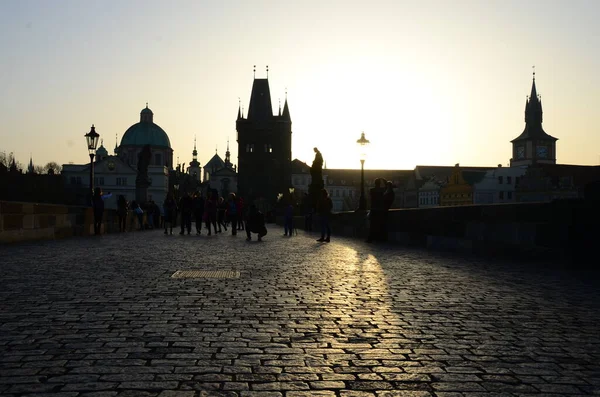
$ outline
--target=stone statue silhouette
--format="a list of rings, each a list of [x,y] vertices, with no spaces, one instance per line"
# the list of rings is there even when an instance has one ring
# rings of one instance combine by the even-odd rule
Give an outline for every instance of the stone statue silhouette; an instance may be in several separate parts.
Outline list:
[[[314,149],[315,155],[310,171],[312,180],[312,184],[319,184],[319,182],[322,182],[322,176],[323,158],[321,153],[316,146]]]
[[[136,187],[148,187],[151,183],[148,174],[148,167],[150,163],[151,157],[151,152],[150,145],[145,145],[141,151],[138,156],[138,161],[137,168],[138,166],[138,171],[136,179]]]

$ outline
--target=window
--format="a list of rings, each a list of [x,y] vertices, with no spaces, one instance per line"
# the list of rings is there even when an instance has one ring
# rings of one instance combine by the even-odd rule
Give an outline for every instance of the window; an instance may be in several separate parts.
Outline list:
[[[512,184],[512,178],[511,176],[507,176],[507,184]]]
[[[518,186],[520,181],[520,177],[515,177],[515,186]]]
[[[104,178],[102,177],[94,177],[94,184],[98,186],[103,186],[104,184]]]
[[[507,199],[511,200],[512,198],[512,191],[508,191],[510,192],[507,192]]]
[[[119,186],[126,186],[127,184],[127,178],[123,177],[120,177],[116,178],[116,185]]]
[[[156,153],[155,156],[155,165],[160,165],[158,166],[162,165],[162,157],[160,153]]]
[[[271,153],[273,152],[272,145],[269,143],[264,145],[264,149],[266,153]]]
[[[247,144],[246,147],[246,152],[248,153],[252,153],[254,148],[254,144]]]
[[[81,185],[82,184],[82,180],[80,176],[76,177],[76,183],[77,185]]]
[[[504,193],[505,192],[501,191],[499,193],[499,199],[502,200],[504,199]]]
[[[74,184],[73,185],[77,184],[77,180],[76,177],[71,177],[70,180],[70,184]]]
[[[499,184],[503,184],[503,176],[499,176],[498,178],[498,182]]]

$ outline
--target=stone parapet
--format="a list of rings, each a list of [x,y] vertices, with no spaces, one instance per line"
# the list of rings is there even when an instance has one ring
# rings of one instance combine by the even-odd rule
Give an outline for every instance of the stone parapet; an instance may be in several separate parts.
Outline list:
[[[406,209],[390,210],[388,214],[388,241],[405,245],[462,252],[484,253],[494,255],[513,254],[517,256],[580,257],[590,254],[596,255],[593,249],[595,242],[600,240],[600,227],[597,222],[600,217],[600,208],[591,200],[574,199],[550,202],[478,205],[416,209]],[[332,234],[366,239],[370,225],[367,212],[344,212],[331,215]],[[314,218],[313,231],[318,232],[320,227],[318,217]],[[303,217],[295,217],[295,223],[301,229],[304,222]],[[282,225],[282,218],[276,221]]]
[[[93,215],[91,207],[84,207],[48,204],[0,201],[0,243],[11,243],[25,241],[61,238],[73,236],[83,236],[93,234]],[[105,210],[103,218],[102,233],[110,233],[118,230],[118,217],[115,210]]]

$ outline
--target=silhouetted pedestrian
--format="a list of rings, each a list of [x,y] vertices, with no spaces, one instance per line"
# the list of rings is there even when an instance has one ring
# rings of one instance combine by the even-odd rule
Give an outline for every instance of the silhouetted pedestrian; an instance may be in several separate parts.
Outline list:
[[[173,233],[173,228],[176,216],[177,216],[177,203],[172,192],[169,192],[163,204],[164,214],[164,220],[163,224],[164,228],[164,235],[168,234],[167,230],[169,226],[171,236]]]
[[[266,235],[267,231],[265,223],[265,218],[263,213],[257,209],[256,205],[252,204],[249,209],[246,222],[245,228],[247,236],[247,241],[251,241],[251,233],[258,233],[258,241],[262,241],[262,237]]]
[[[117,211],[119,228],[119,232],[126,232],[126,223],[128,211],[128,203],[124,196],[123,195],[119,195],[117,201]]]
[[[196,233],[197,235],[201,235],[201,231],[203,223],[203,218],[205,202],[201,192],[196,192],[193,199],[194,214]]]
[[[186,191],[181,199],[179,204],[179,208],[181,212],[181,229],[179,234],[183,235],[185,231],[186,229],[189,236],[191,233],[191,223],[192,213],[194,209],[193,200],[190,196]]]
[[[374,187],[369,190],[371,207],[369,214],[370,224],[368,237],[366,241],[371,242],[381,240],[381,234],[384,212],[384,189],[382,186],[382,179],[377,177],[374,181]]]
[[[330,218],[333,207],[333,203],[326,189],[321,189],[321,196],[319,199],[317,206],[317,211],[320,219],[321,227],[321,238],[316,240],[319,242],[330,242],[331,229],[330,226]]]

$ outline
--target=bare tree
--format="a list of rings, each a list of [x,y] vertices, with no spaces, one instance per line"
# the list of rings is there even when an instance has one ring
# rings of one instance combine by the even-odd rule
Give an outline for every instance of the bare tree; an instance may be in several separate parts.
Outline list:
[[[35,165],[34,168],[34,173],[38,174],[42,174],[46,172],[45,171],[44,167]]]
[[[44,169],[45,173],[52,174],[54,175],[57,174],[61,173],[62,169],[62,166],[55,162],[50,162],[46,164],[43,169]]]

